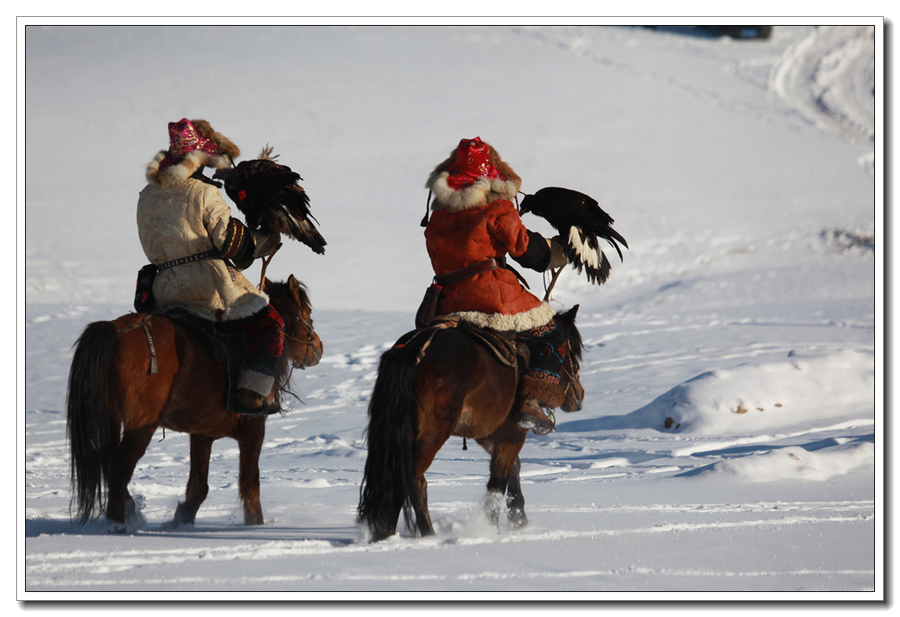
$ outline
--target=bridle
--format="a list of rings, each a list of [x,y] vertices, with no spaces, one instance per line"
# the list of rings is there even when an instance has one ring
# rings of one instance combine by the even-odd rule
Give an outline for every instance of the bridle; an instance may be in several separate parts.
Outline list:
[[[565,360],[562,369],[568,377],[568,382],[564,389],[564,393],[567,399],[571,390],[580,377],[580,364],[577,365],[573,357],[575,355],[571,351],[571,346],[569,343],[567,335],[566,346],[567,344],[567,351]]]
[[[296,317],[306,330],[307,334],[306,340],[302,340],[298,337],[292,335],[285,332],[284,337],[296,343],[302,344],[307,346],[307,350],[304,355],[304,359],[308,357],[310,349],[311,349],[318,363],[321,359],[323,353],[316,348],[315,344],[316,335],[311,320],[308,321],[300,314]],[[295,365],[296,368],[305,369],[308,365],[302,360],[299,365]]]

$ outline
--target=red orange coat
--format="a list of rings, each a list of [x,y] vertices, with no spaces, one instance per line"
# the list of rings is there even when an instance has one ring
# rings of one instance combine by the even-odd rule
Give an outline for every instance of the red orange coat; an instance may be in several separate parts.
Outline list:
[[[507,200],[496,200],[485,205],[460,211],[434,210],[425,231],[426,245],[435,273],[441,275],[491,258],[506,256],[520,257],[528,250],[529,234],[512,202]],[[515,315],[541,307],[541,301],[522,286],[514,272],[503,267],[479,273],[443,287],[438,306],[438,314],[448,314],[469,311]]]

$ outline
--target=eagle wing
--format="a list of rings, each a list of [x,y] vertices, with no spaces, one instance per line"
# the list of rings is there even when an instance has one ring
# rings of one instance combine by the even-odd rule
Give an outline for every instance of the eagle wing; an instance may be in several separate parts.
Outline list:
[[[324,253],[325,241],[313,223],[316,219],[310,214],[308,193],[297,182],[303,178],[287,166],[276,163],[270,155],[271,150],[266,148],[257,159],[242,162],[234,168],[216,176],[224,179],[224,186],[226,193],[245,216],[248,227],[272,233],[277,232],[305,244],[318,254]]]
[[[530,212],[545,219],[559,232],[567,259],[579,273],[585,272],[590,283],[603,284],[608,278],[612,267],[600,246],[600,238],[606,240],[617,252],[622,261],[622,251],[618,243],[628,247],[624,237],[612,228],[613,218],[600,207],[597,201],[589,196],[574,190],[556,187],[547,187],[538,191],[533,195],[528,195],[522,200],[520,209],[521,213]]]

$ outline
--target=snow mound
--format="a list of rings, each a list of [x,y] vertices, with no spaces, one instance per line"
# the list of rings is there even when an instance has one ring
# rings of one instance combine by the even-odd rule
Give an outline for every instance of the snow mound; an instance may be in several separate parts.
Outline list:
[[[791,479],[818,481],[824,481],[835,476],[853,472],[857,469],[875,467],[875,444],[867,442],[850,445],[840,445],[816,451],[810,451],[798,446],[792,446],[738,458],[721,461],[709,467],[704,473],[718,473],[736,477],[753,482],[766,482]]]
[[[731,369],[706,372],[670,390],[642,408],[630,414],[630,420],[659,430],[704,435],[757,433],[761,431],[783,429],[800,424],[813,425],[861,417],[874,418],[875,375],[874,356],[868,353],[844,351],[825,355],[799,355],[792,351],[784,362],[760,364],[743,364]]]

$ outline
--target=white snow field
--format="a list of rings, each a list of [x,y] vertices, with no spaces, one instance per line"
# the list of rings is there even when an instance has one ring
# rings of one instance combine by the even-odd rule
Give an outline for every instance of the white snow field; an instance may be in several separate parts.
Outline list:
[[[822,26],[779,24],[767,40],[736,40],[689,27],[561,26],[151,26],[24,27],[24,248],[20,249],[19,320],[24,336],[17,430],[19,600],[482,600],[884,600],[883,515],[882,250],[880,85],[882,20],[849,20]],[[252,158],[267,142],[301,176],[328,247],[323,257],[288,241],[269,267],[270,279],[296,274],[309,288],[325,355],[319,365],[293,376],[302,398],[286,415],[269,418],[261,461],[264,527],[244,527],[237,491],[237,444],[223,439],[213,446],[209,495],[192,526],[166,527],[185,491],[189,459],[187,435],[157,431],[130,484],[141,510],[124,535],[111,535],[103,518],[80,527],[71,521],[65,399],[72,346],[86,324],[130,312],[136,272],[145,262],[136,234],[135,209],[147,162],[167,144],[166,123],[183,117],[207,119]],[[490,526],[482,514],[489,457],[473,443],[451,438],[429,470],[429,503],[437,535],[422,539],[407,532],[375,544],[354,521],[366,451],[366,409],[380,354],[408,329],[432,274],[419,223],[425,211],[427,174],[466,136],[490,141],[523,179],[523,192],[564,185],[596,197],[630,245],[605,286],[593,286],[568,269],[552,293],[558,309],[580,305],[577,324],[586,343],[581,379],[587,394],[583,411],[557,414],[558,430],[544,437],[530,435],[521,455],[528,527]],[[524,272],[535,294],[544,294],[541,274]],[[551,236],[547,223],[524,214],[528,227]]]

